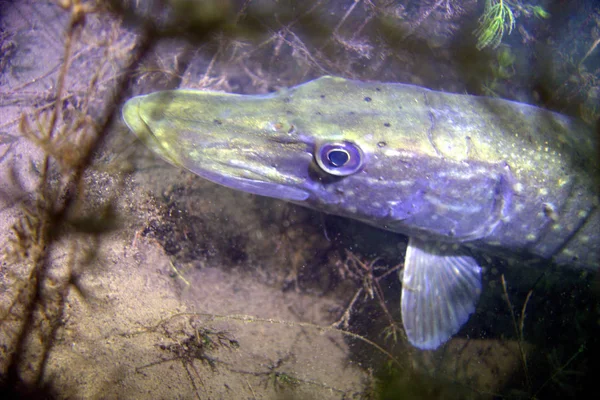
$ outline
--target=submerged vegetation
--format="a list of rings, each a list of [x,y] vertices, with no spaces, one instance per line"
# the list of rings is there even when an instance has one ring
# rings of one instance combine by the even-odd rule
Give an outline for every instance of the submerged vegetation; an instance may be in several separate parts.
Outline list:
[[[589,18],[568,28],[568,40],[548,39],[527,26],[532,20],[518,17],[532,15],[544,24],[552,22],[544,8],[507,0],[488,0],[474,44],[471,25],[477,18],[477,2],[444,0],[406,1],[306,1],[290,9],[278,2],[228,1],[109,1],[61,0],[47,6],[34,2],[0,3],[0,8],[33,18],[19,26],[0,20],[0,172],[1,226],[12,233],[1,237],[0,282],[0,396],[93,397],[110,389],[116,397],[147,392],[203,398],[214,389],[255,398],[291,394],[338,398],[390,398],[411,393],[434,398],[542,397],[557,390],[567,394],[582,392],[599,344],[592,338],[598,307],[592,277],[567,277],[577,285],[564,299],[560,279],[536,270],[506,279],[500,273],[489,278],[490,293],[477,318],[443,354],[421,354],[406,346],[398,313],[402,242],[398,236],[269,200],[234,194],[165,167],[138,147],[120,123],[121,102],[136,93],[181,86],[224,90],[241,93],[265,93],[328,73],[366,80],[400,81],[460,92],[484,93],[486,83],[493,95],[506,96],[535,82],[540,104],[592,120],[600,115],[597,98],[600,87],[598,56],[600,9],[587,10]],[[512,31],[525,41],[543,43],[552,60],[528,67],[523,49],[498,45]],[[220,312],[210,301],[233,310],[258,301],[272,316]],[[498,48],[491,58],[472,49]],[[339,371],[355,380],[333,379]],[[544,338],[549,328],[557,337]],[[473,363],[490,368],[469,369]],[[264,285],[250,292],[253,282]]]
[[[477,49],[482,49],[489,46],[494,48],[499,45],[505,33],[510,35],[515,25],[515,18],[509,4],[504,0],[486,0],[485,10],[483,15],[480,20],[480,26],[475,32],[477,39]]]
[[[476,47],[480,50],[487,47],[495,48],[499,46],[505,34],[509,35],[515,27],[516,23],[516,18],[513,11],[515,9],[528,16],[532,15],[537,18],[548,19],[551,15],[539,5],[521,4],[519,0],[514,1],[504,0],[486,0],[483,14],[479,20],[479,26],[474,33],[477,38],[477,42]]]

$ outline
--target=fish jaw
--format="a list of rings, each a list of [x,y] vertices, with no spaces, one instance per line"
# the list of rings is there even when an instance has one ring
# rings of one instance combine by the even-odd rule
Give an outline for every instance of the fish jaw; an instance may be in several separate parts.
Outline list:
[[[277,125],[268,120],[255,120],[264,127],[258,130],[249,122],[252,118],[250,108],[255,108],[254,104],[249,104],[248,114],[244,116],[243,110],[233,117],[228,116],[229,120],[239,118],[243,120],[241,124],[223,127],[219,118],[230,109],[226,103],[239,101],[242,97],[233,94],[177,90],[158,92],[143,96],[137,96],[127,101],[123,108],[123,118],[126,124],[148,148],[173,165],[184,168],[210,181],[233,189],[294,202],[304,202],[310,195],[309,171],[313,162],[312,154],[314,143],[282,131],[283,125]],[[224,105],[218,110],[209,108],[215,101]]]

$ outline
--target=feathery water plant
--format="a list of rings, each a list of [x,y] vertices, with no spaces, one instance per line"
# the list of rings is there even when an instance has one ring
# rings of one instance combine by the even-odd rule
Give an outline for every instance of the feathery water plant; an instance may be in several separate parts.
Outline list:
[[[489,46],[496,48],[500,43],[505,32],[510,34],[515,25],[515,21],[513,13],[508,3],[504,0],[487,0],[484,12],[479,21],[479,27],[474,32],[477,38],[476,48],[480,50]]]

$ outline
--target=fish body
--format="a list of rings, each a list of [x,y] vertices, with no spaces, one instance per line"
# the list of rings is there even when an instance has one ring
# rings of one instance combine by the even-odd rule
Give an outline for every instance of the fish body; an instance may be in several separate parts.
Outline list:
[[[127,125],[149,147],[167,161],[230,188],[285,200],[328,213],[352,218],[410,237],[402,276],[402,318],[409,342],[422,349],[434,349],[458,331],[474,310],[481,290],[481,270],[470,250],[474,248],[519,257],[538,258],[561,265],[598,269],[600,262],[599,164],[597,139],[589,127],[574,119],[529,105],[505,100],[439,92],[412,85],[357,81],[334,77],[324,77],[267,95],[241,95],[184,89],[158,92],[129,99],[122,112]]]

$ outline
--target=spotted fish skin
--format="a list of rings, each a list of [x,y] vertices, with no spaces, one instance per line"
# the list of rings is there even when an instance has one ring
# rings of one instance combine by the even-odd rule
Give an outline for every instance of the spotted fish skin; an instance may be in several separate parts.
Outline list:
[[[562,265],[598,269],[600,261],[599,163],[597,138],[589,127],[574,119],[529,105],[505,100],[439,92],[412,85],[356,81],[333,77],[324,77],[267,95],[241,95],[191,90],[164,91],[130,99],[122,110],[127,125],[162,158],[214,182],[243,191],[287,200],[318,210],[359,220],[384,229],[402,233],[411,238],[403,275],[403,320],[410,342],[423,349],[434,349],[455,333],[473,311],[481,288],[479,266],[469,254],[470,247],[512,256],[541,258]]]

